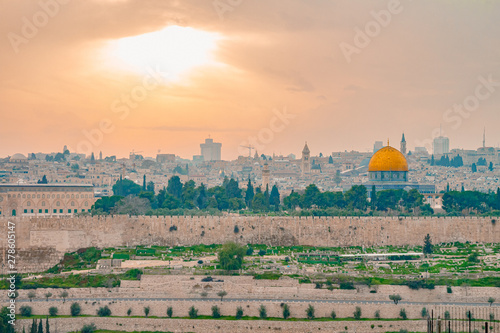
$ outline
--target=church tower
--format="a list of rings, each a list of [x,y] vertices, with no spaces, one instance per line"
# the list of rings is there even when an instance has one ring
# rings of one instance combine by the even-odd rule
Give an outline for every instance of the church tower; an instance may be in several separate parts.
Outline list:
[[[403,132],[402,139],[400,148],[400,152],[404,155],[408,154],[407,153],[407,147],[406,142],[405,135]]]
[[[265,189],[269,186],[270,180],[270,172],[269,167],[267,162],[265,162],[264,165],[262,172],[262,188]]]
[[[302,159],[301,163],[302,175],[309,174],[311,169],[310,160],[310,151],[306,142],[302,152]]]

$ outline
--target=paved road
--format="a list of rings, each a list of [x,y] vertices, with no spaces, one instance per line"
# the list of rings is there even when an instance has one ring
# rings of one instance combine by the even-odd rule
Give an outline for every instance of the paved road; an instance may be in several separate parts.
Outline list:
[[[252,298],[224,298],[223,302],[235,302],[240,303],[244,302],[269,303],[305,303],[328,304],[359,304],[363,305],[372,304],[395,304],[391,301],[373,301],[351,300],[322,300],[300,299],[270,299],[260,298],[256,299]],[[134,301],[142,301],[165,302],[179,301],[196,302],[220,302],[220,298],[145,298],[141,297],[135,298],[67,298],[66,297],[65,302],[85,301],[90,302]],[[422,302],[400,301],[399,305],[443,306],[459,306],[468,307],[475,306],[490,307],[489,303],[470,303],[448,302]],[[63,298],[49,298],[49,302],[63,302]],[[30,299],[17,299],[16,302],[30,302]],[[33,299],[32,302],[46,302],[46,300],[38,298],[39,299]],[[492,307],[500,307],[500,304],[493,304]]]

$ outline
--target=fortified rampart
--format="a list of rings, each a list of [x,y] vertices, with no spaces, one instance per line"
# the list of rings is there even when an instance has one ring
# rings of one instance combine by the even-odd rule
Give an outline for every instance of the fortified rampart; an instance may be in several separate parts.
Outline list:
[[[291,217],[249,216],[169,217],[90,216],[86,217],[35,218],[26,217],[0,218],[1,233],[0,244],[3,249],[7,249],[7,236],[8,220],[16,224],[16,246],[20,252],[18,258],[18,269],[24,271],[35,271],[51,266],[58,261],[63,253],[87,247],[105,247],[147,245],[173,246],[178,245],[217,244],[229,241],[276,246],[307,245],[328,247],[345,246],[421,245],[426,234],[430,234],[434,243],[466,242],[479,243],[500,243],[500,225],[495,218],[443,218],[431,217],[409,218],[387,217]],[[5,260],[5,250],[1,260]]]

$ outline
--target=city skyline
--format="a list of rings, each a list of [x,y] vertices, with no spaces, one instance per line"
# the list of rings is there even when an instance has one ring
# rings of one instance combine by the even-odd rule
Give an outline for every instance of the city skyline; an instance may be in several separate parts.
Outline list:
[[[0,33],[5,36],[0,43],[0,69],[3,75],[0,96],[3,120],[0,126],[0,141],[10,143],[0,148],[0,157],[20,153],[57,151],[65,143],[72,151],[111,154],[125,157],[134,149],[152,157],[159,151],[189,158],[199,154],[199,145],[209,134],[222,145],[222,160],[233,160],[239,155],[247,156],[243,147],[256,137],[259,154],[299,154],[304,142],[308,142],[314,154],[348,150],[371,151],[374,141],[391,139],[391,145],[398,147],[401,133],[405,131],[409,151],[419,146],[431,147],[442,123],[443,135],[450,138],[451,148],[477,149],[482,146],[483,127],[487,125],[487,145],[497,147],[500,139],[493,125],[499,121],[499,47],[495,40],[500,28],[496,23],[500,4],[492,2],[400,2],[392,7],[385,1],[354,3],[350,2],[290,1],[286,7],[277,1],[247,2],[221,9],[206,1],[90,1],[81,3],[48,1],[39,3],[2,2]],[[145,78],[151,88],[143,99],[141,94]],[[165,45],[156,45],[155,40],[167,41]],[[440,16],[427,15],[436,9]],[[40,4],[58,3],[52,7]]]

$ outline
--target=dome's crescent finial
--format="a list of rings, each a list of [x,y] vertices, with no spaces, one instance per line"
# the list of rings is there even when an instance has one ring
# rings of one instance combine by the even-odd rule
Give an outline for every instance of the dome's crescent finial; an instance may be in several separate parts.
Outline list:
[[[388,137],[387,145],[390,146],[390,139]]]

